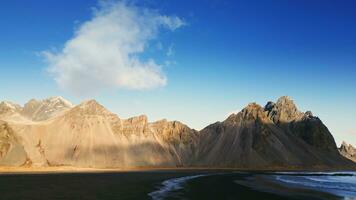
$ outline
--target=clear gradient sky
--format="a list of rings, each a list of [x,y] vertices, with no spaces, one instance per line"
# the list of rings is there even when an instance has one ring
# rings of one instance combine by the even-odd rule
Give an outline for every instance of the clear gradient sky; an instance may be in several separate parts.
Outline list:
[[[263,105],[270,100],[276,101],[279,96],[287,95],[292,97],[302,111],[311,110],[327,125],[338,143],[344,140],[356,146],[356,0],[203,0],[197,1],[173,0],[117,1],[103,6],[96,0],[1,0],[0,5],[0,100],[8,100],[22,104],[32,98],[45,98],[49,96],[62,96],[75,103],[88,99],[94,98],[110,110],[125,118],[145,113],[151,121],[166,118],[170,120],[179,120],[193,128],[200,129],[211,123],[224,120],[230,112],[239,111],[250,102],[256,102]],[[132,27],[138,28],[136,33]]]

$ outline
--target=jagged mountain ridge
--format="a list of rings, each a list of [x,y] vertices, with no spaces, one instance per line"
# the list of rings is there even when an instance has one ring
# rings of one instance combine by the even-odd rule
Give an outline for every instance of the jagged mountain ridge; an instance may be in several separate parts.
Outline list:
[[[8,101],[4,101],[0,103],[0,112],[1,114],[10,113],[18,112],[22,109],[21,106]]]
[[[250,104],[239,113],[230,115],[225,121],[216,123],[209,126],[200,131],[199,147],[200,153],[198,162],[206,166],[223,166],[227,165],[236,167],[247,168],[251,167],[262,168],[269,168],[275,166],[287,168],[303,168],[333,166],[335,167],[343,163],[347,165],[352,165],[340,156],[337,150],[335,142],[331,134],[322,122],[309,111],[305,113],[299,112],[293,101],[288,97],[281,97],[276,103],[270,102],[264,107],[254,103]]]
[[[33,99],[26,103],[23,108],[21,114],[22,114],[30,119],[34,121],[41,121],[46,120],[55,116],[64,111],[66,111],[72,108],[73,106],[70,102],[61,97],[51,97],[51,98],[40,100]]]
[[[0,103],[0,116],[19,120],[42,121],[49,119],[58,115],[63,112],[67,111],[72,108],[73,108],[73,104],[68,101],[62,97],[51,97],[46,99],[40,100],[32,99],[23,106],[23,107],[17,104],[8,101],[4,101]]]
[[[102,168],[107,167],[157,166],[170,166],[183,165],[183,163],[189,163],[186,151],[189,152],[191,147],[186,137],[192,137],[197,132],[178,122],[170,122],[164,120],[148,124],[147,116],[142,116],[125,119],[120,119],[117,115],[112,113],[94,100],[90,100],[82,103],[68,110],[59,112],[53,112],[58,114],[42,122],[26,123],[19,121],[10,120],[5,124],[13,129],[14,137],[23,144],[27,158],[31,165],[35,167],[46,166],[57,166],[98,167]],[[55,110],[55,107],[49,108]],[[18,112],[22,114],[22,110]]]
[[[303,113],[299,111],[292,100],[287,97],[281,97],[276,103],[270,102],[264,107],[254,103],[249,105],[240,112],[229,116],[225,121],[212,124],[200,131],[196,131],[177,121],[170,122],[165,120],[150,123],[144,115],[127,119],[122,119],[117,115],[112,113],[94,100],[86,101],[74,107],[61,97],[54,101],[42,101],[42,109],[33,109],[37,103],[30,102],[18,110],[12,109],[9,115],[0,112],[0,118],[6,127],[11,130],[12,138],[11,142],[0,137],[0,148],[1,152],[0,165],[11,165],[16,166],[23,165],[35,167],[46,166],[67,166],[100,168],[113,167],[174,167],[178,166],[189,167],[231,167],[261,169],[274,168],[326,168],[353,167],[352,163],[340,156],[332,136],[319,118],[315,117],[309,112]],[[23,151],[18,150],[17,156],[11,148],[19,145],[23,147]],[[14,120],[14,116],[25,116],[28,121]],[[20,165],[20,159],[16,162],[2,161],[16,159],[15,157],[22,157]],[[55,103],[47,102],[65,102],[65,106]],[[29,106],[31,112],[23,111]]]

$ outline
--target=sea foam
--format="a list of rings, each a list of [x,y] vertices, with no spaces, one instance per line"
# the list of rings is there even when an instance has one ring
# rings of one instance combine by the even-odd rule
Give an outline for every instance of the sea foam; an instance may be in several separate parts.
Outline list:
[[[153,200],[161,200],[165,198],[171,194],[172,192],[177,191],[183,188],[183,185],[189,180],[205,176],[209,175],[207,174],[202,174],[198,175],[186,176],[184,177],[174,178],[163,181],[161,185],[158,189],[158,190],[152,192],[148,194]]]

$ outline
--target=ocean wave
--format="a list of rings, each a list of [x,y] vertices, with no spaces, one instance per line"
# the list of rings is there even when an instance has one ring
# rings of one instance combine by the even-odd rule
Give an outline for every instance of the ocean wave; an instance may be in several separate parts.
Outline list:
[[[171,192],[176,191],[182,189],[184,184],[189,180],[201,177],[207,176],[210,174],[201,174],[199,175],[186,176],[184,177],[174,178],[163,181],[161,185],[158,189],[158,190],[152,192],[148,194],[153,200],[161,200],[168,196]]]
[[[277,181],[305,188],[317,190],[334,194],[338,196],[349,197],[356,197],[356,176],[334,176],[333,173],[327,173],[330,175],[314,176],[316,175],[306,176],[293,176],[289,174],[287,175],[276,175],[274,176]]]
[[[332,183],[336,183],[351,184],[356,186],[356,181],[355,177],[345,177],[339,178],[341,177],[327,176],[319,176],[321,177],[315,176],[306,176],[305,178],[310,180],[313,181],[319,182]]]
[[[356,176],[356,172],[352,171],[341,171],[339,172],[273,172],[272,174],[292,175],[293,176]]]

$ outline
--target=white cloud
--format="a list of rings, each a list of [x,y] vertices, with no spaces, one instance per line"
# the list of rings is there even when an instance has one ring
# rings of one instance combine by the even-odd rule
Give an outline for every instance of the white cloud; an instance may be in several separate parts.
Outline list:
[[[84,95],[98,92],[106,88],[139,90],[150,89],[163,86],[167,83],[167,78],[161,69],[161,65],[157,64],[154,59],[143,60],[139,58],[139,54],[144,52],[147,45],[151,40],[156,38],[160,30],[164,28],[173,31],[179,28],[185,24],[183,20],[175,16],[174,17],[161,15],[156,11],[136,6],[120,1],[113,3],[103,3],[105,1],[101,1],[99,8],[94,9],[92,19],[80,25],[72,38],[65,43],[63,48],[60,52],[48,51],[42,52],[49,65],[48,70],[53,76],[59,86],[64,89],[79,95]]]

